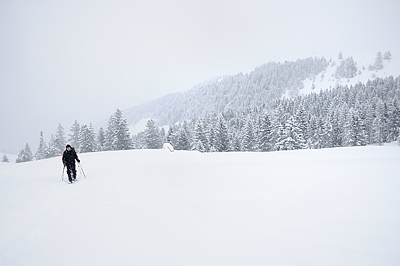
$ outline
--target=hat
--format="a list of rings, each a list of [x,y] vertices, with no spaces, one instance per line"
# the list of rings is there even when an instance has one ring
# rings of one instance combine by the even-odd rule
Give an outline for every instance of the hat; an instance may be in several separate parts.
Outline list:
[[[66,148],[70,147],[68,148],[73,148],[68,144],[67,143]]]

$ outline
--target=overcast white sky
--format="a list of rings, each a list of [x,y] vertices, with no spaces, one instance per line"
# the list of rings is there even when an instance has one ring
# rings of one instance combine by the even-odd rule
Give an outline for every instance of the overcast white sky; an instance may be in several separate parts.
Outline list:
[[[107,118],[118,108],[127,108],[172,92],[184,91],[203,81],[216,76],[249,71],[266,62],[290,60],[312,56],[336,57],[339,51],[343,51],[343,56],[399,49],[400,1],[394,0],[368,1],[345,1],[291,0],[269,1],[250,0],[242,1],[201,0],[98,1],[59,1],[55,0],[37,1],[0,0],[0,90],[1,94],[0,117],[0,151],[18,152],[28,142],[35,152],[39,139],[39,132],[43,130],[47,142],[60,121],[67,132],[75,119],[82,123],[97,122],[103,118]]]

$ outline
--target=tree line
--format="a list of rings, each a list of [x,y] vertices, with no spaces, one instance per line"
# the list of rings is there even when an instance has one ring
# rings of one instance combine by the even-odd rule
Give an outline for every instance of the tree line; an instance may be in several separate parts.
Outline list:
[[[263,104],[259,106],[238,111],[229,110],[225,112],[215,113],[201,117],[195,117],[165,128],[158,128],[154,120],[147,121],[145,130],[131,137],[128,129],[127,120],[123,118],[123,112],[118,109],[110,118],[106,129],[100,128],[97,135],[91,125],[80,125],[76,120],[70,130],[68,141],[78,152],[89,152],[113,150],[144,149],[160,149],[165,142],[171,143],[176,150],[196,150],[202,152],[255,151],[261,152],[302,149],[312,149],[366,145],[375,143],[380,144],[397,140],[400,142],[400,77],[395,78],[391,76],[384,79],[378,78],[365,84],[360,83],[354,86],[343,86],[300,97],[275,100],[272,104]],[[44,140],[42,131],[40,135],[38,151],[33,155],[28,144],[21,151],[16,162],[29,161],[60,156],[67,142],[63,127],[59,124],[56,134],[52,135],[48,144]]]
[[[44,139],[44,135],[41,131],[38,148],[35,154],[33,154],[28,143],[25,146],[20,152],[16,161],[17,163],[43,159],[61,156],[68,142],[77,152],[83,153],[110,150],[125,150],[133,148],[133,144],[126,121],[123,117],[122,111],[118,109],[110,118],[106,129],[100,128],[97,135],[92,125],[80,124],[76,120],[71,127],[67,139],[64,128],[59,123],[56,133],[52,135],[48,144]]]
[[[375,143],[379,144],[399,140],[400,124],[400,78],[389,77],[384,79],[379,78],[364,84],[359,84],[350,87],[344,86],[292,99],[277,99],[272,106],[264,105],[235,112],[231,111],[194,118],[175,125],[171,125],[166,133],[163,128],[158,129],[151,119],[147,124],[147,129],[133,137],[134,143],[134,148],[160,148],[163,142],[170,142],[176,150],[197,150],[203,152],[250,151],[273,151],[303,149],[311,149],[354,146],[361,146]]]

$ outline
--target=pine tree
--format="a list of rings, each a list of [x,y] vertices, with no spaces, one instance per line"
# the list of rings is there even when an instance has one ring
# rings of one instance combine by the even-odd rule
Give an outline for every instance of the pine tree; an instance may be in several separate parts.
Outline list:
[[[61,155],[63,152],[67,143],[65,136],[64,129],[60,123],[59,123],[56,134],[54,143],[55,143],[56,154]]]
[[[266,114],[260,118],[258,134],[258,150],[264,152],[271,151],[273,146],[272,125],[269,116]]]
[[[388,130],[388,135],[387,140],[388,142],[395,141],[400,131],[400,105],[397,99],[398,98],[395,98],[389,102],[388,111],[388,126],[387,124]]]
[[[358,110],[354,110],[352,107],[349,111],[347,118],[346,128],[345,143],[348,146],[361,146],[366,145],[366,137],[365,130],[363,124],[363,122],[360,117]]]
[[[106,130],[105,137],[105,150],[125,150],[132,149],[133,145],[127,125],[126,119],[123,119],[122,112],[121,110],[117,109],[115,113],[110,117],[108,125]]]
[[[232,139],[231,150],[233,151],[237,151],[237,152],[242,150],[241,144],[240,137],[238,133],[234,133],[236,134],[233,134]]]
[[[198,150],[198,148],[201,148],[205,150],[200,152],[204,152],[207,151],[208,143],[204,123],[202,118],[198,118],[195,124],[195,126],[193,132],[193,142],[196,150]],[[200,141],[201,145],[199,147],[199,143]]]
[[[169,143],[174,147],[176,146],[177,142],[177,131],[175,127],[174,126],[170,126],[167,132],[166,141]]]
[[[319,128],[320,129],[319,133],[320,143],[320,148],[331,148],[333,147],[332,134],[332,127],[329,117],[325,119],[321,119],[321,124]]]
[[[27,142],[25,148],[21,150],[16,160],[16,163],[19,163],[31,161],[33,160],[33,156],[30,148],[28,144]]]
[[[316,115],[312,115],[307,127],[307,136],[309,136],[306,142],[307,147],[311,148],[312,149],[316,149],[320,147],[320,137],[318,124],[317,120]]]
[[[160,131],[160,135],[161,141],[162,144],[166,142],[166,133],[164,127],[161,127]]]
[[[390,60],[391,58],[391,54],[390,50],[386,52],[385,51],[383,59],[386,60]]]
[[[295,122],[299,129],[305,141],[307,141],[309,137],[308,132],[308,115],[306,110],[305,109],[303,103],[298,109],[295,116]]]
[[[210,123],[209,125],[208,123],[207,137],[208,149],[206,150],[214,152],[216,151],[216,134],[215,130],[214,125]]]
[[[68,135],[70,136],[69,141],[71,146],[78,152],[80,152],[80,125],[76,119],[70,130],[72,132]]]
[[[346,59],[341,61],[339,65],[337,67],[335,72],[335,76],[338,78],[352,78],[356,75],[357,71],[357,68],[354,61],[352,57],[350,57]]]
[[[98,146],[97,150],[102,151],[105,149],[105,135],[103,127],[100,127],[97,137],[97,142]]]
[[[384,142],[383,135],[383,127],[382,121],[380,118],[376,117],[373,122],[371,135],[371,139],[373,143],[376,143],[380,145]]]
[[[207,152],[206,151],[205,147],[201,140],[198,140],[198,141],[195,147],[195,150],[199,151],[203,153],[203,152]]]
[[[36,160],[41,160],[49,157],[47,153],[47,149],[48,149],[46,142],[44,140],[43,133],[41,130],[40,134],[40,138],[39,145],[37,152],[36,151],[35,156]]]
[[[2,162],[4,162],[8,163],[9,161],[8,157],[7,157],[5,153],[2,158]]]
[[[219,116],[217,119],[216,130],[216,140],[215,147],[218,152],[225,152],[229,150],[230,149],[228,132],[228,128],[225,120],[223,117]]]
[[[147,124],[146,125],[145,138],[145,147],[148,149],[158,149],[162,148],[162,144],[161,140],[160,133],[159,129],[155,126],[155,122],[152,120],[148,120]]]
[[[117,139],[118,147],[117,145],[118,150],[127,150],[132,149],[132,143],[127,123],[126,119],[122,119],[122,111],[121,111],[117,109],[117,111],[115,115],[117,124]]]
[[[281,133],[275,145],[275,149],[279,151],[282,150],[295,150],[296,144],[294,139],[293,138],[293,117],[291,116],[286,122],[284,127],[283,128],[280,124],[281,129],[279,130]]]
[[[176,147],[176,150],[190,150],[190,143],[189,136],[186,124],[186,122],[185,121],[182,127],[181,127],[179,131],[178,136]]]
[[[342,142],[342,133],[341,129],[339,125],[339,119],[336,114],[332,114],[330,117],[330,124],[332,129],[331,132],[331,143],[332,147],[341,147],[343,143]]]
[[[90,126],[84,125],[81,126],[80,137],[80,152],[83,153],[93,152],[96,151],[96,148],[95,133],[91,123]]]
[[[280,150],[289,150],[304,149],[306,146],[306,142],[300,129],[296,123],[296,122],[293,116],[290,116],[286,123],[284,128],[283,133],[280,138],[276,144],[277,149]]]
[[[379,70],[383,69],[383,64],[382,53],[380,52],[378,52],[376,57],[374,66],[373,66],[375,70]]]
[[[255,137],[253,123],[250,117],[250,115],[247,119],[247,120],[242,132],[242,150],[245,151],[253,151],[256,149],[255,144]]]
[[[60,154],[59,150],[56,145],[56,140],[54,136],[55,135],[51,135],[50,141],[49,142],[48,147],[46,151],[47,156],[50,158],[56,157],[61,155],[61,152]]]
[[[375,117],[380,121],[374,121],[375,138],[377,138],[380,140],[376,143],[382,144],[380,143],[387,142],[387,138],[389,134],[388,125],[388,109],[386,103],[380,99],[377,101],[376,108],[376,112]]]

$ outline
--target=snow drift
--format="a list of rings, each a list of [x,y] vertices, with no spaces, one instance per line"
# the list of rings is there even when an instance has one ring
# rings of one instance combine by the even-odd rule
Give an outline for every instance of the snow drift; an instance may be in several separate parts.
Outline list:
[[[81,177],[73,186],[61,181],[62,164],[60,158],[50,159],[19,164],[1,164],[0,169],[0,265],[336,265],[400,265],[400,214],[398,205],[400,201],[400,146],[394,145],[262,153],[206,153],[158,150],[140,150],[79,154],[88,179]]]

